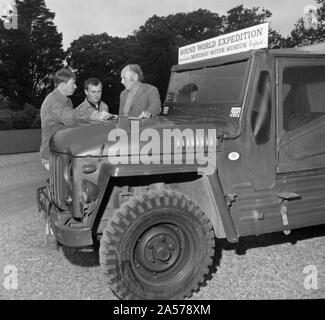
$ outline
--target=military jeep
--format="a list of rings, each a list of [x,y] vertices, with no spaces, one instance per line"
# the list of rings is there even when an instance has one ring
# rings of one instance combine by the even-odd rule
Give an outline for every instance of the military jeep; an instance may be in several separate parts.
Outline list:
[[[85,247],[93,245],[100,239],[100,265],[111,289],[120,299],[181,299],[188,297],[204,283],[211,269],[217,239],[225,238],[231,242],[238,242],[241,237],[282,231],[288,234],[292,229],[325,223],[325,54],[295,49],[262,49],[173,66],[162,115],[149,119],[131,119],[120,117],[104,122],[79,123],[76,127],[58,131],[50,140],[50,173],[49,184],[37,190],[39,208],[45,212],[49,231],[53,231],[56,241],[65,247]],[[147,134],[153,130],[171,141],[168,149]],[[130,133],[133,127],[139,136],[147,130],[136,148]],[[209,171],[202,161],[202,155],[211,160]],[[112,152],[112,148],[119,141],[120,152]],[[120,138],[112,141],[112,132]],[[126,132],[126,136],[118,135],[122,131]]]

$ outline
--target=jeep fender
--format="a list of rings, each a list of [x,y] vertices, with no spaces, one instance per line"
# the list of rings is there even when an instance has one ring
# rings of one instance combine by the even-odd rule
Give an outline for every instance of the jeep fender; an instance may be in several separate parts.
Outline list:
[[[238,242],[238,235],[228,208],[223,190],[217,172],[211,175],[204,175],[200,178],[191,182],[178,183],[178,190],[197,202],[200,207],[209,217],[213,226],[215,234],[217,238],[227,238],[229,242]],[[98,186],[100,191],[95,209],[90,222],[92,228],[95,221],[96,216],[102,202],[102,200],[111,176],[116,177],[121,176],[125,177],[129,176],[131,177],[143,175],[166,174],[173,174],[177,175],[181,172],[185,172],[192,173],[197,171],[197,166],[188,166],[181,168],[174,166],[169,166],[165,168],[162,166],[156,168],[143,165],[133,166],[129,166],[129,165],[114,167],[108,164],[103,164],[101,167],[98,182]],[[199,194],[197,190],[203,190]]]

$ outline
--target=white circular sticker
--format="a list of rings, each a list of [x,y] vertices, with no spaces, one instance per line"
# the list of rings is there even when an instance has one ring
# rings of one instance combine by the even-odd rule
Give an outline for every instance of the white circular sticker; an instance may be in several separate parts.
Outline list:
[[[237,152],[232,152],[228,154],[229,161],[230,160],[235,161],[239,159],[240,158],[240,154]]]

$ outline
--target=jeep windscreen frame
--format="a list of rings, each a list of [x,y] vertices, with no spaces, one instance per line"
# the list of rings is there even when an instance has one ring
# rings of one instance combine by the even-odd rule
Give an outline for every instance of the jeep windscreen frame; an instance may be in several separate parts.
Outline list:
[[[200,106],[205,107],[232,107],[241,106],[243,102],[245,91],[247,85],[250,62],[248,58],[243,60],[216,65],[206,66],[185,70],[173,71],[171,76],[166,98],[165,105],[171,106],[190,107]]]

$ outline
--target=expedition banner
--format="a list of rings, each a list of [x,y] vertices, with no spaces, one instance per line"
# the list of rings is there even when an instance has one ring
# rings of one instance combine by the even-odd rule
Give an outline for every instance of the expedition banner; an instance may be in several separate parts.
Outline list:
[[[202,60],[227,55],[247,51],[253,49],[265,48],[268,47],[268,23],[265,23],[251,27],[213,38],[192,44],[179,48],[178,63],[182,64]]]

